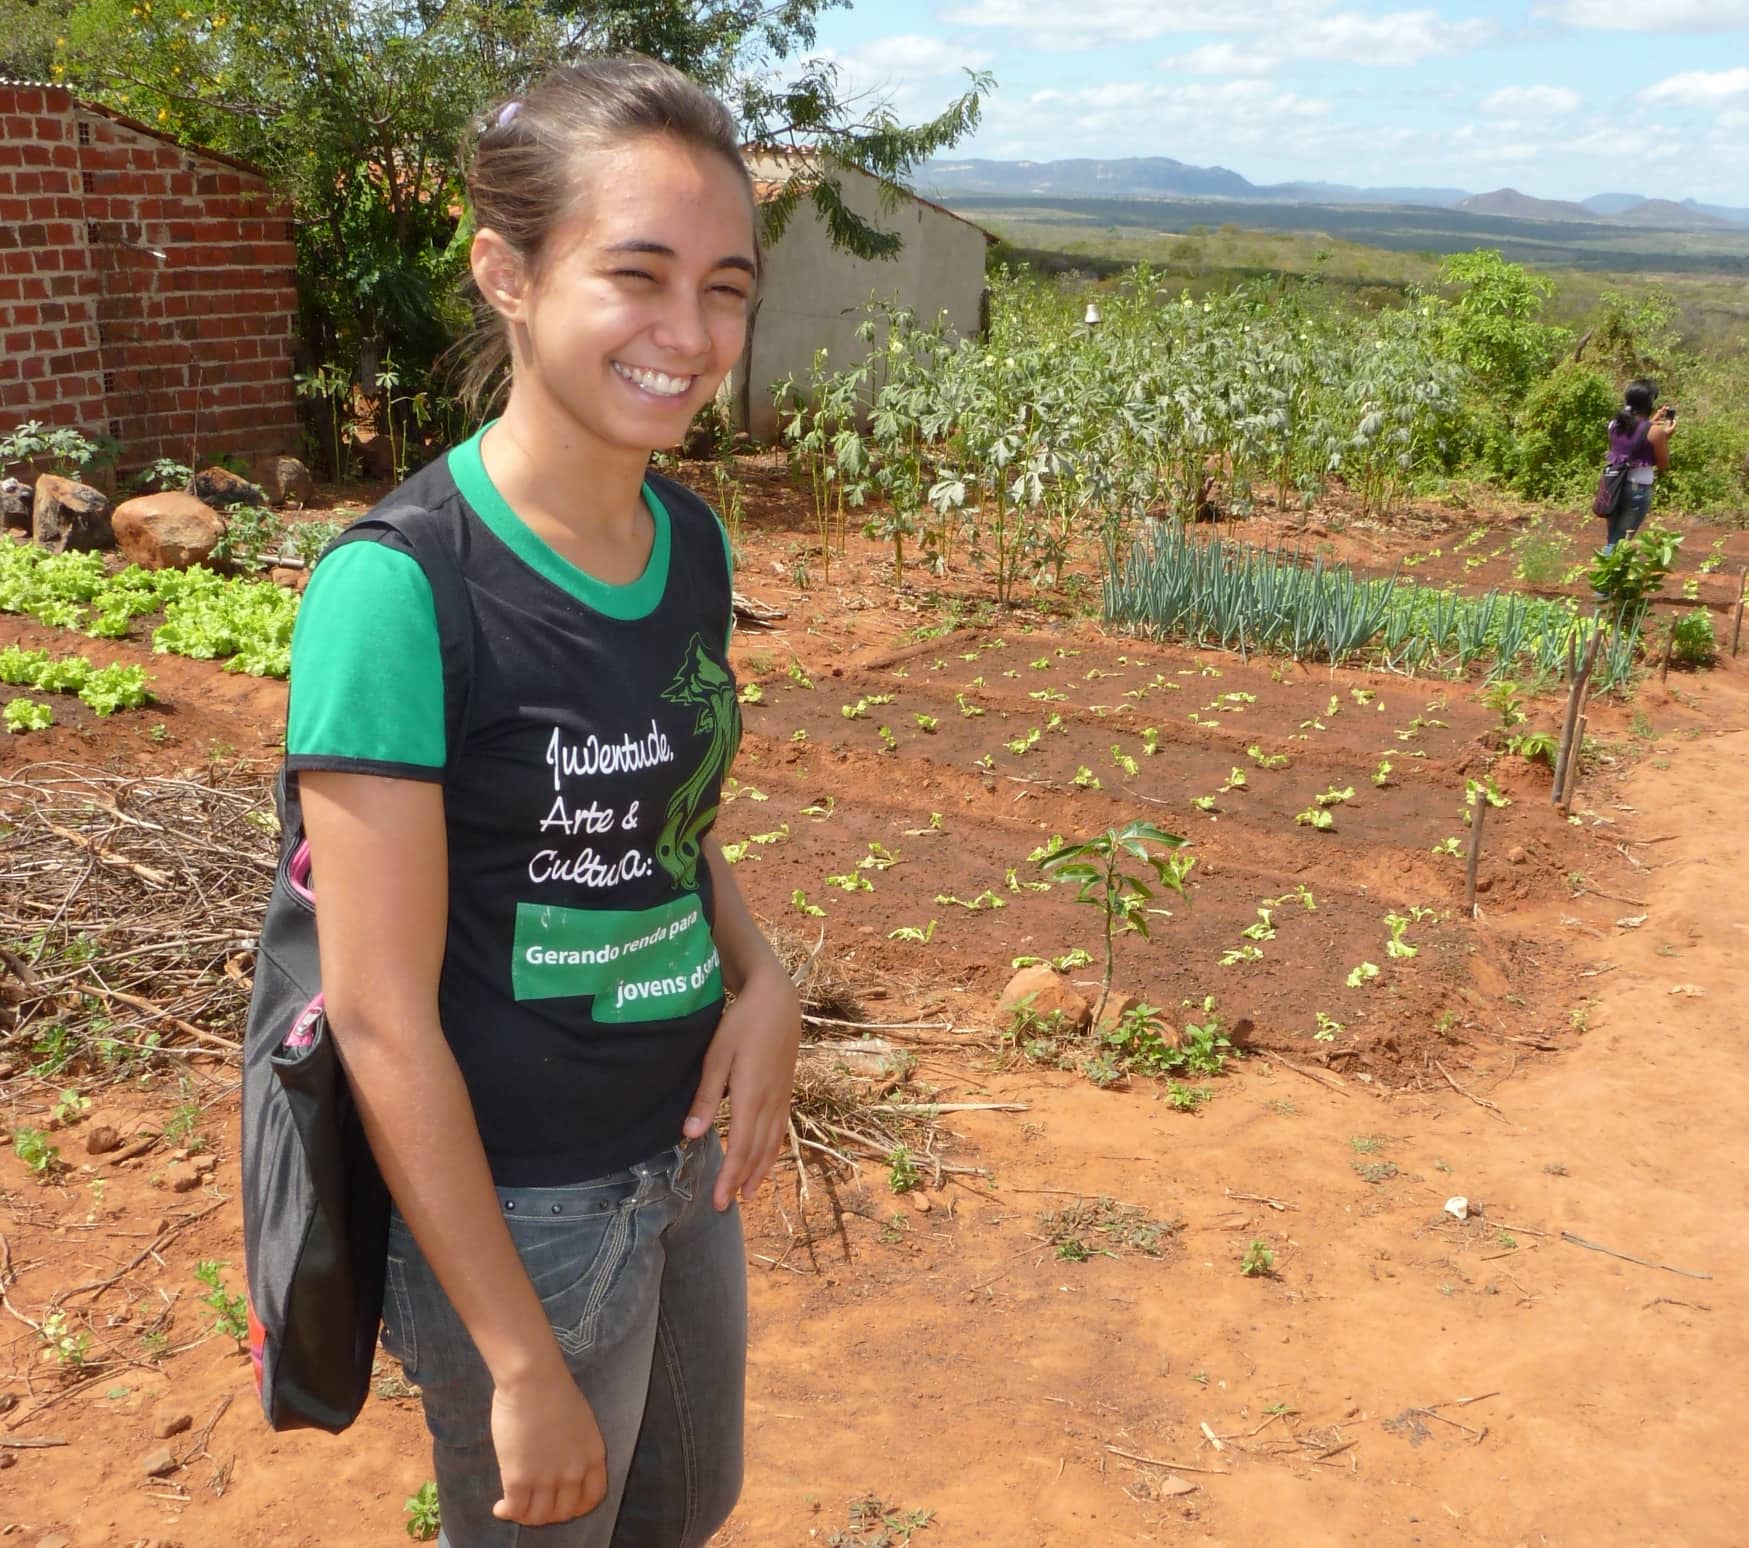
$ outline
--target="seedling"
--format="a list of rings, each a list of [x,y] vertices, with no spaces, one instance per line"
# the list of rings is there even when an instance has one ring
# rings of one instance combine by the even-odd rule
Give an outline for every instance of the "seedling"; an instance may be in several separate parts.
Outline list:
[[[1333,1042],[1337,1035],[1345,1030],[1345,1024],[1319,1010],[1316,1014],[1316,1028],[1313,1033],[1314,1040],[1321,1042]]]
[[[1231,966],[1261,960],[1264,955],[1260,948],[1250,944],[1226,949],[1219,960],[1221,966]]]
[[[938,722],[936,717],[918,712],[913,714],[913,719],[916,725],[926,734],[932,734],[937,730]]]
[[[1380,761],[1370,778],[1375,787],[1384,788],[1392,782],[1390,778],[1393,768],[1393,763],[1386,757]]]
[[[1135,778],[1139,772],[1139,764],[1134,757],[1123,752],[1119,744],[1113,744],[1111,748],[1112,761],[1129,778]]]
[[[1262,941],[1274,939],[1277,934],[1272,921],[1272,907],[1261,906],[1257,909],[1258,921],[1241,931],[1241,935],[1251,940]]]
[[[1466,826],[1470,825],[1473,811],[1478,802],[1485,800],[1489,806],[1499,808],[1511,805],[1511,800],[1501,792],[1491,776],[1480,780],[1472,778],[1466,781],[1464,806],[1461,811],[1462,818]]]
[[[906,837],[921,837],[938,836],[945,832],[943,814],[939,812],[930,813],[929,825],[925,828],[903,830]]]
[[[812,917],[824,917],[825,910],[809,901],[803,889],[797,888],[792,892],[791,901],[793,907],[805,916]]]
[[[1269,1245],[1261,1238],[1253,1238],[1246,1248],[1240,1263],[1240,1273],[1246,1277],[1271,1277],[1274,1271],[1275,1257]]]
[[[1264,754],[1258,744],[1251,744],[1247,749],[1247,754],[1259,767],[1269,770],[1281,770],[1289,767],[1290,761],[1286,754]]]
[[[915,1163],[908,1148],[899,1144],[888,1155],[888,1179],[890,1191],[895,1195],[905,1193],[916,1187],[922,1181],[922,1175]]]
[[[39,1329],[39,1334],[45,1347],[59,1366],[69,1373],[83,1371],[89,1354],[92,1337],[85,1331],[71,1331],[68,1327],[65,1311],[57,1307],[45,1314]]]
[[[849,892],[871,892],[875,889],[868,878],[859,871],[827,875],[824,879],[825,884]]]
[[[967,700],[963,692],[955,694],[955,702],[963,717],[972,718],[980,717],[986,714],[986,710],[982,707],[971,703]]]
[[[877,734],[883,746],[883,751],[890,753],[897,751],[898,744],[896,736],[888,726],[880,724],[877,728]]]
[[[1323,807],[1315,805],[1304,810],[1295,817],[1296,824],[1309,826],[1317,830],[1325,831],[1334,829],[1334,820],[1330,812]]]
[[[1079,766],[1071,782],[1078,788],[1088,790],[1098,790],[1102,788],[1102,784],[1087,766]]]
[[[926,927],[904,926],[899,927],[889,933],[888,939],[926,945],[932,941],[938,922],[932,918]]]
[[[737,696],[740,703],[744,705],[757,705],[763,702],[764,696],[761,686],[756,683],[747,683],[741,687]]]
[[[878,841],[871,841],[868,846],[868,853],[857,862],[858,869],[884,871],[900,863],[900,857]]]
[[[1407,944],[1402,938],[1411,920],[1406,916],[1393,913],[1383,917],[1390,934],[1385,946],[1387,955],[1394,959],[1412,958],[1418,954],[1418,948]]]
[[[1064,847],[1040,863],[1051,881],[1074,883],[1078,889],[1076,900],[1096,906],[1102,914],[1105,960],[1100,998],[1094,1014],[1095,1022],[1103,1012],[1114,972],[1114,938],[1117,933],[1133,930],[1149,939],[1147,912],[1158,885],[1181,895],[1195,860],[1187,856],[1151,853],[1149,845],[1176,852],[1185,840],[1139,819],[1120,828],[1112,827],[1094,839]],[[1141,874],[1124,869],[1129,861],[1141,862],[1152,873],[1153,886]]]
[[[1015,893],[1024,891],[1037,892],[1047,892],[1051,890],[1051,883],[1038,881],[1020,882],[1016,867],[1008,867],[1005,873],[1005,885],[1008,891]]]
[[[1075,947],[1055,958],[1043,958],[1031,955],[1020,955],[1011,959],[1011,966],[1016,970],[1029,966],[1049,964],[1064,973],[1080,968],[1092,965],[1093,957],[1085,948]]]
[[[1346,983],[1349,988],[1357,988],[1370,981],[1378,978],[1381,970],[1372,962],[1364,961],[1347,974]]]
[[[827,795],[819,802],[805,807],[800,810],[800,814],[819,820],[830,818],[835,808],[835,797]]]
[[[1044,702],[1061,702],[1067,699],[1067,694],[1056,690],[1044,689],[1045,690],[1030,691],[1028,697],[1034,700]]]
[[[861,698],[854,705],[850,704],[841,705],[840,712],[844,718],[853,720],[867,717],[869,708],[869,699]]]
[[[1328,807],[1345,803],[1353,799],[1354,793],[1353,785],[1340,790],[1332,787],[1314,797],[1317,806]]]
[[[216,1260],[200,1260],[195,1271],[195,1278],[209,1290],[200,1300],[214,1312],[214,1330],[241,1343],[249,1337],[246,1297],[241,1295],[231,1297],[225,1293],[220,1272],[226,1265]]]
[[[1144,727],[1140,734],[1145,755],[1154,756],[1158,751],[1160,733],[1157,727]]]
[[[956,906],[972,911],[998,910],[1007,906],[1004,900],[992,890],[986,889],[969,901],[950,894],[937,894],[934,900],[937,904]]]
[[[1450,836],[1433,845],[1432,852],[1436,855],[1443,855],[1461,857],[1464,853],[1462,840],[1456,836]]]
[[[14,1133],[13,1146],[15,1153],[34,1176],[41,1180],[51,1177],[61,1166],[59,1148],[49,1142],[44,1131],[31,1128],[21,1128]]]
[[[1225,794],[1237,789],[1243,789],[1247,787],[1247,777],[1242,769],[1233,767],[1227,779],[1218,789],[1218,793]]]
[[[1034,726],[1026,733],[1005,743],[1006,749],[1017,756],[1023,756],[1041,740],[1042,732],[1040,728]]]
[[[20,734],[49,729],[54,723],[54,714],[51,705],[20,697],[7,702],[3,717],[6,731],[11,734]]]
[[[62,1091],[50,1114],[57,1125],[63,1126],[73,1121],[80,1115],[91,1108],[91,1101],[75,1089],[69,1088]]]
[[[1496,713],[1499,718],[1499,730],[1503,733],[1509,733],[1527,718],[1517,681],[1502,679],[1488,684],[1479,695],[1482,704]]]
[[[408,1517],[405,1527],[407,1536],[416,1541],[432,1541],[438,1536],[441,1525],[441,1516],[435,1481],[425,1481],[413,1495],[406,1499],[404,1508]]]
[[[1212,1088],[1205,1086],[1186,1086],[1176,1081],[1169,1081],[1167,1089],[1167,1100],[1174,1110],[1182,1112],[1192,1112],[1212,1099]]]
[[[1216,806],[1216,798],[1212,795],[1204,795],[1191,798],[1191,805],[1205,812],[1212,812]]]

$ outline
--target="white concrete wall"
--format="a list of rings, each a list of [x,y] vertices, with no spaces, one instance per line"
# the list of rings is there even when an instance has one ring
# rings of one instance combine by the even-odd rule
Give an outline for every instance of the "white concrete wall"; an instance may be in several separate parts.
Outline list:
[[[791,373],[804,382],[817,350],[827,348],[832,369],[841,369],[867,352],[855,331],[872,294],[910,308],[924,324],[945,310],[956,333],[976,337],[985,282],[986,239],[980,230],[921,201],[905,197],[894,210],[880,208],[879,183],[863,174],[847,171],[841,176],[845,203],[864,218],[903,237],[902,250],[891,260],[865,260],[833,247],[824,223],[805,196],[780,239],[766,254],[766,277],[748,357],[731,379],[739,422],[745,404],[745,426],[758,440],[776,442],[782,432],[770,389]],[[757,157],[749,159],[756,178],[778,181],[785,175],[785,163]]]

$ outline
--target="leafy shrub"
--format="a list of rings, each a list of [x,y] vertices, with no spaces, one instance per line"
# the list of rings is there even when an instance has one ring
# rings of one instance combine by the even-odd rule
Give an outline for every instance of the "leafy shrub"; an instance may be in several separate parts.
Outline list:
[[[1717,654],[1717,642],[1711,612],[1704,608],[1695,608],[1684,615],[1674,625],[1672,654],[1675,661],[1684,665],[1701,666],[1710,665]]]
[[[1599,553],[1592,566],[1589,579],[1593,592],[1618,608],[1638,610],[1646,600],[1660,590],[1683,541],[1683,537],[1656,524],[1649,524],[1621,542],[1608,554]]]
[[[1601,372],[1567,361],[1536,383],[1530,390],[1514,423],[1517,443],[1513,450],[1511,476],[1517,490],[1535,499],[1573,492],[1595,477],[1607,453],[1607,425],[1619,404],[1615,387]]]
[[[88,437],[72,427],[52,427],[31,419],[22,423],[0,438],[0,472],[11,465],[26,462],[46,463],[52,471],[63,476],[78,477],[90,468],[108,465],[119,454],[120,444],[108,436]]]

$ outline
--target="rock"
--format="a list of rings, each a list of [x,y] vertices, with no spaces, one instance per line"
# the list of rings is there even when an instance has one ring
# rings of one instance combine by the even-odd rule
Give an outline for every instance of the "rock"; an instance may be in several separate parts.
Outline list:
[[[30,486],[16,479],[8,477],[0,480],[0,523],[6,529],[29,531],[32,503],[32,491]]]
[[[171,1449],[167,1446],[156,1448],[141,1459],[141,1469],[146,1477],[163,1477],[177,1470],[178,1464]]]
[[[151,1422],[151,1433],[155,1439],[167,1440],[188,1430],[192,1427],[192,1416],[187,1411],[167,1408],[158,1410]]]
[[[911,1196],[909,1201],[914,1211],[921,1214],[930,1214],[933,1208],[932,1202],[926,1194],[916,1193]]]
[[[165,1172],[166,1181],[171,1191],[179,1193],[191,1191],[200,1186],[201,1175],[192,1164],[185,1163],[174,1163]]]
[[[1046,963],[1022,968],[1009,982],[998,1001],[996,1015],[999,1024],[1006,1027],[1022,1007],[1036,1020],[1048,1023],[1053,1016],[1060,1016],[1062,1031],[1077,1034],[1086,1031],[1091,1019],[1091,1008],[1085,997],[1061,974]]]
[[[1109,994],[1094,1026],[1095,1036],[1102,1038],[1109,1032],[1116,1029],[1123,1017],[1145,1003],[1141,998],[1114,988]],[[1176,1047],[1176,1032],[1162,1023],[1160,1027],[1162,1034],[1170,1033],[1172,1042]]]
[[[265,503],[265,494],[261,487],[222,467],[210,467],[195,474],[187,491],[194,497],[212,507],[223,508],[243,504],[261,505]]]
[[[1482,874],[1476,881],[1476,890],[1478,894],[1484,894],[1490,891],[1493,884],[1493,878]]]
[[[36,1548],[72,1548],[72,1539],[63,1533],[52,1533],[38,1540]]]
[[[178,492],[145,495],[125,502],[114,512],[113,523],[115,542],[126,558],[147,570],[184,569],[208,559],[224,535],[225,523],[215,510],[194,495]]]
[[[251,467],[251,476],[259,487],[267,503],[275,505],[292,504],[307,506],[314,496],[314,481],[309,469],[297,458],[285,455],[270,455],[258,458]]]
[[[269,571],[269,577],[275,584],[301,593],[308,583],[310,572],[306,567],[276,566]]]
[[[15,1453],[10,1450],[0,1451],[0,1472],[14,1465],[16,1461]]]
[[[217,1157],[209,1153],[203,1153],[193,1159],[192,1166],[197,1173],[205,1174],[216,1170],[217,1164]]]
[[[110,520],[111,502],[102,492],[88,485],[46,473],[37,479],[32,506],[32,537],[35,542],[57,553],[72,550],[92,551],[110,548],[115,544]]]
[[[1514,866],[1526,863],[1529,857],[1526,849],[1520,845],[1514,845],[1507,851],[1507,861]]]
[[[115,1128],[106,1124],[99,1124],[87,1131],[86,1148],[88,1155],[96,1156],[106,1154],[120,1148],[122,1141],[121,1136]]]

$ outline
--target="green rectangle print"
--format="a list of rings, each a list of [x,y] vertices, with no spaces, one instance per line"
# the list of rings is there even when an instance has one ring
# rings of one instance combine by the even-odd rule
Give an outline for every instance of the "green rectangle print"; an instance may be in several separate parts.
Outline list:
[[[581,910],[521,902],[517,908],[512,983],[517,1001],[593,996],[592,1020],[612,1023],[677,1019],[713,1004],[722,994],[718,954],[698,896],[690,894],[645,911]]]

